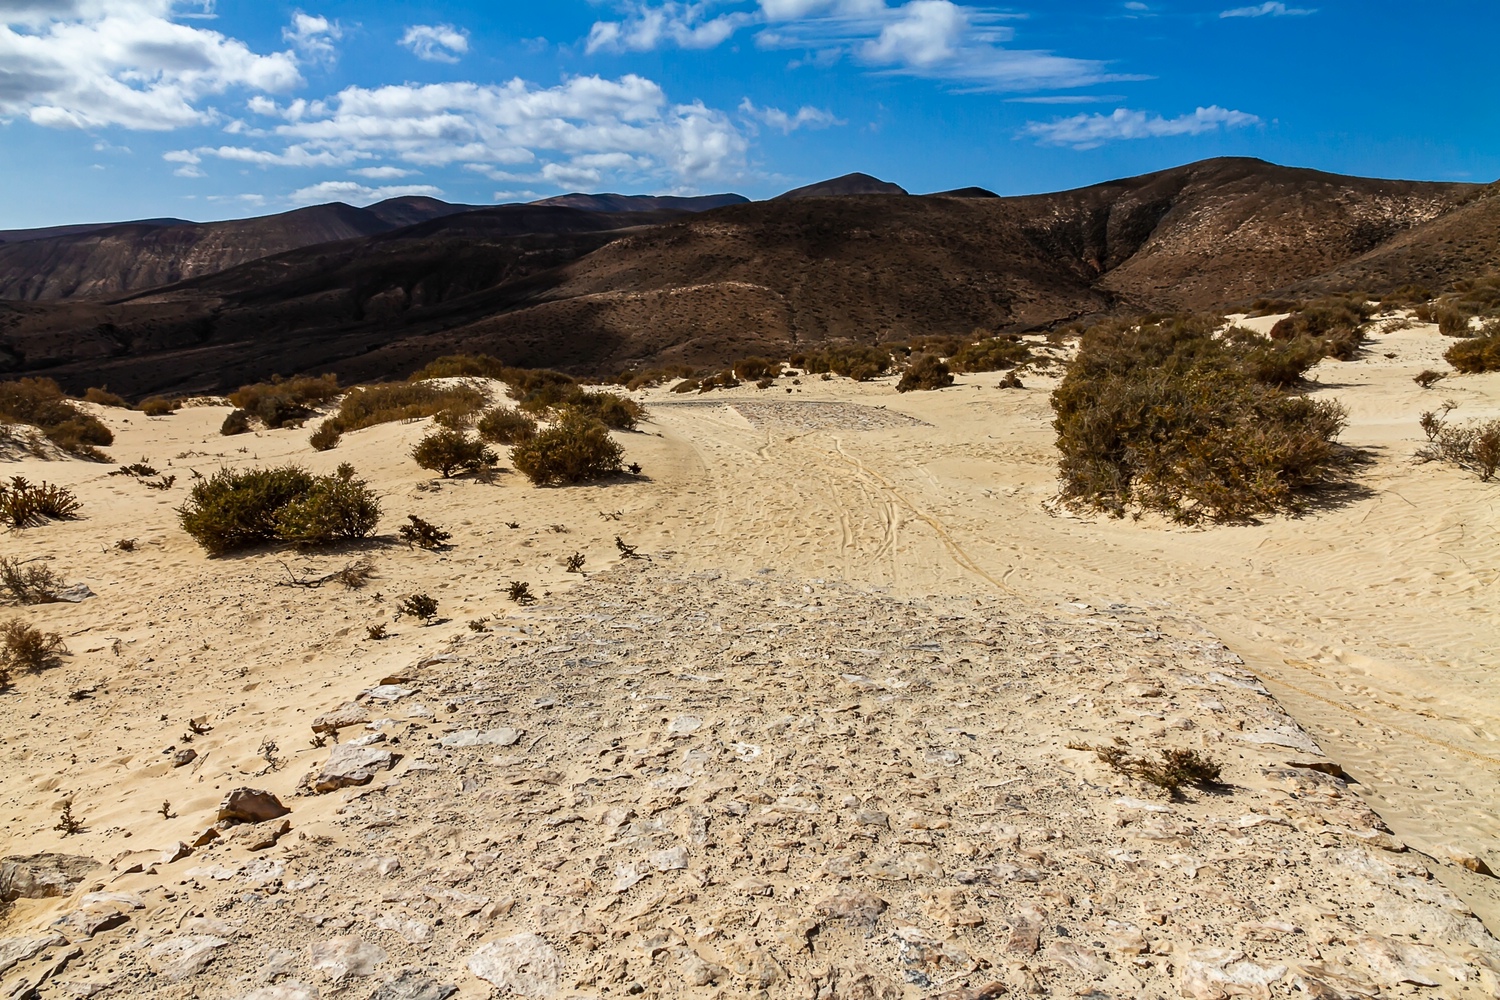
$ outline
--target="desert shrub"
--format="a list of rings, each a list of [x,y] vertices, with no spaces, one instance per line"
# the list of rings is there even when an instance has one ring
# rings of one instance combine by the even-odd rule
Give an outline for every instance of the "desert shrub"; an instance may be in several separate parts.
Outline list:
[[[269,428],[278,428],[299,423],[312,415],[314,407],[338,396],[341,391],[336,375],[327,374],[319,377],[301,377],[286,379],[274,375],[271,382],[243,386],[228,396],[231,404],[254,415]]]
[[[130,408],[130,404],[122,397],[103,388],[91,387],[84,392],[83,401],[116,408]]]
[[[15,529],[41,525],[48,520],[75,518],[81,505],[74,494],[66,488],[44,482],[34,485],[22,477],[13,477],[9,484],[0,484],[0,521]]]
[[[317,477],[306,493],[281,507],[276,516],[276,532],[279,539],[303,546],[317,546],[366,537],[374,531],[381,512],[379,500],[364,480],[334,476]]]
[[[496,358],[486,355],[446,355],[431,361],[408,378],[414,382],[442,378],[486,378],[503,380],[506,373],[514,370]]]
[[[444,478],[449,478],[457,470],[475,472],[498,461],[496,454],[479,439],[472,438],[462,431],[444,428],[431,432],[420,440],[412,449],[412,456],[420,467],[439,471]]]
[[[621,471],[622,448],[610,438],[607,427],[599,421],[574,413],[568,413],[555,425],[513,449],[512,460],[518,470],[535,484],[574,483],[598,479]]]
[[[630,391],[662,385],[675,378],[692,377],[696,370],[686,365],[670,365],[663,367],[639,371],[629,370],[616,377],[615,382],[626,387]]]
[[[1251,305],[1246,314],[1253,317],[1295,312],[1302,306],[1302,302],[1298,300],[1266,298],[1262,297],[1255,300]]]
[[[675,393],[686,393],[700,390],[701,386],[700,380],[696,378],[688,377],[679,382],[673,386],[671,391]]]
[[[398,527],[398,536],[409,545],[416,545],[425,549],[440,549],[451,537],[451,533],[413,514],[408,514],[408,524]]]
[[[519,581],[511,581],[508,588],[508,596],[511,601],[524,605],[534,603],[536,599],[532,593],[527,582]]]
[[[1078,357],[1052,397],[1064,497],[1120,513],[1131,502],[1184,519],[1234,520],[1295,507],[1304,491],[1339,480],[1351,461],[1351,453],[1334,443],[1346,417],[1337,402],[1315,401],[1258,378],[1257,352],[1263,349],[1232,339],[1216,339],[1214,318],[1185,317],[1131,327],[1100,325],[1084,335]]]
[[[11,620],[0,627],[0,670],[7,675],[16,671],[35,673],[61,666],[61,656],[68,652],[61,636],[57,633],[45,633],[19,620]]]
[[[438,601],[427,594],[423,593],[413,595],[399,602],[397,608],[399,613],[417,618],[425,624],[430,624],[436,620],[438,613]]]
[[[194,484],[187,502],[177,511],[182,526],[210,555],[217,555],[278,541],[291,541],[305,546],[365,537],[373,530],[379,515],[379,503],[365,483],[352,477],[312,475],[302,468],[290,465],[271,469],[223,470]]]
[[[765,378],[774,378],[779,376],[783,368],[783,363],[758,356],[752,356],[737,360],[731,368],[735,376],[742,380],[758,381]]]
[[[1425,412],[1419,422],[1429,442],[1416,453],[1417,460],[1425,462],[1440,461],[1474,472],[1483,482],[1491,481],[1500,469],[1500,419],[1474,421],[1461,425],[1450,424],[1446,418],[1453,405],[1449,403],[1441,413]]]
[[[149,417],[164,416],[174,414],[180,406],[180,400],[174,398],[157,395],[142,400],[138,407],[139,411]]]
[[[321,452],[333,449],[339,443],[342,433],[341,426],[336,418],[327,418],[309,436],[309,445],[316,451]]]
[[[902,393],[917,390],[935,390],[953,385],[954,379],[947,365],[935,355],[923,354],[914,359],[904,373],[896,386],[897,391]]]
[[[883,346],[877,347],[858,345],[832,345],[818,352],[808,354],[801,365],[808,374],[830,373],[844,376],[860,381],[865,381],[883,374],[890,369],[892,362],[889,349]]]
[[[485,413],[476,426],[480,437],[489,442],[505,445],[515,445],[531,439],[537,434],[537,423],[532,417],[511,407],[497,407]]]
[[[1459,341],[1448,348],[1444,355],[1444,359],[1461,373],[1478,373],[1500,370],[1500,335],[1490,334]]]
[[[445,409],[477,409],[485,404],[485,394],[475,387],[466,385],[436,386],[423,382],[382,384],[352,389],[343,398],[336,416],[341,432],[347,433],[384,423],[419,419],[433,416]]]
[[[1469,337],[1473,335],[1473,331],[1470,314],[1459,309],[1449,306],[1441,306],[1432,310],[1433,321],[1437,323],[1439,331],[1443,336],[1458,337]]]
[[[224,436],[231,436],[249,432],[251,428],[249,411],[242,409],[233,409],[225,418],[220,427],[220,434]]]
[[[1029,346],[1017,337],[996,337],[964,345],[951,355],[949,364],[955,372],[985,372],[1011,369],[1032,359]]]
[[[615,393],[600,391],[583,391],[567,402],[566,409],[596,420],[614,430],[634,430],[639,421],[646,418],[647,412],[645,407],[633,400]]]
[[[0,556],[0,588],[17,604],[39,604],[55,602],[63,582],[46,564],[25,562],[18,557]]]
[[[113,434],[100,420],[78,408],[66,398],[55,381],[45,378],[24,378],[16,381],[0,383],[0,424],[26,424],[35,427],[57,447],[70,454],[95,460],[108,460],[97,448],[113,443]]]
[[[1425,286],[1408,283],[1400,286],[1380,298],[1380,305],[1386,309],[1419,305],[1429,302],[1434,296],[1433,292]]]
[[[1425,369],[1414,377],[1413,381],[1417,383],[1422,388],[1426,389],[1430,388],[1439,381],[1447,377],[1445,373],[1430,369]]]
[[[1270,331],[1271,340],[1278,341],[1309,339],[1321,342],[1324,356],[1348,361],[1357,356],[1364,339],[1363,326],[1373,313],[1373,307],[1360,295],[1326,297],[1302,305],[1298,311],[1275,324]]]
[[[695,387],[700,394],[705,393],[721,388],[731,388],[739,386],[741,383],[730,369],[726,369],[717,373],[706,375],[696,380]],[[676,391],[683,391],[679,385]]]
[[[1159,750],[1157,758],[1143,757],[1132,757],[1125,746],[1090,746],[1070,743],[1070,749],[1090,750],[1104,763],[1120,774],[1139,779],[1160,788],[1174,798],[1179,796],[1182,788],[1189,785],[1209,789],[1219,784],[1223,766],[1194,750],[1171,748]]]
[[[909,338],[904,346],[908,355],[925,353],[934,354],[942,358],[951,358],[966,343],[965,339],[949,334],[927,334]],[[970,339],[988,338],[990,334],[981,328],[975,328]],[[881,348],[886,349],[899,345],[883,344]]]

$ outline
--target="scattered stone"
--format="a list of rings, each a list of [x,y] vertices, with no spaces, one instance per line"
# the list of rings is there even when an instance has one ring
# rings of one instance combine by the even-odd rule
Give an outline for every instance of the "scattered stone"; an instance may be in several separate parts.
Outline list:
[[[335,733],[341,729],[367,723],[371,720],[368,710],[357,702],[349,702],[338,709],[315,718],[312,725],[314,733]]]
[[[370,1000],[447,1000],[459,991],[456,985],[440,984],[412,970],[403,970],[397,978],[376,989],[371,995]]]
[[[88,857],[49,853],[42,853],[28,856],[11,856],[0,860],[0,901],[43,898],[70,895],[90,873],[101,866],[97,860]]]
[[[1284,978],[1288,970],[1286,966],[1268,966],[1245,960],[1243,952],[1222,948],[1191,950],[1181,968],[1180,983],[1180,995],[1198,1000],[1220,1000],[1227,996],[1246,996],[1262,1000],[1268,1000],[1271,996],[1270,985]]]
[[[415,693],[415,689],[395,684],[382,684],[362,692],[360,696],[370,700],[386,702],[393,702],[398,701]]]
[[[842,920],[868,928],[873,927],[888,907],[888,903],[878,896],[858,889],[849,888],[841,890],[817,903],[814,910],[820,915],[830,920]]]
[[[400,757],[385,749],[347,745],[342,745],[334,748],[320,772],[305,780],[305,787],[316,793],[327,793],[344,787],[365,785],[372,781],[377,771],[392,769]]]
[[[717,983],[727,976],[727,971],[721,966],[708,962],[689,949],[681,948],[678,954],[678,969],[686,985],[693,987],[709,986]]]
[[[291,827],[290,821],[283,818],[277,821],[243,825],[235,829],[229,836],[229,841],[252,851],[264,850],[274,846],[280,838],[290,831]]]
[[[373,974],[375,967],[386,960],[387,954],[383,949],[353,936],[339,936],[326,941],[315,942],[308,947],[309,960],[312,968],[322,972],[334,982],[339,982],[348,977],[366,977]]]
[[[233,790],[225,797],[218,810],[217,819],[222,822],[237,823],[258,823],[287,815],[291,811],[273,794],[263,790],[242,787]]]
[[[147,962],[154,972],[170,982],[177,982],[199,973],[213,960],[218,950],[228,945],[228,941],[221,938],[204,935],[177,935],[160,942],[147,951]]]
[[[174,752],[172,759],[172,767],[179,768],[191,764],[198,758],[198,752],[192,748],[185,748]]]
[[[509,991],[528,997],[546,997],[556,989],[561,966],[558,954],[544,938],[532,933],[523,933],[483,945],[470,956],[466,964],[471,973],[503,992]]]
[[[513,728],[500,728],[491,730],[462,730],[446,735],[439,740],[440,745],[449,748],[462,748],[478,746],[488,746],[507,747],[516,743],[523,733]]]
[[[1453,845],[1441,845],[1435,849],[1441,856],[1474,873],[1494,878],[1494,873],[1485,861],[1467,850]]]

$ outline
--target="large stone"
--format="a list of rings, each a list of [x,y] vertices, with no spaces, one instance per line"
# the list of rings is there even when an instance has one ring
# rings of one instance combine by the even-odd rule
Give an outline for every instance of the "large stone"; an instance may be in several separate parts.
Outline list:
[[[403,971],[396,979],[376,989],[371,995],[370,1000],[447,1000],[458,991],[456,986],[451,984],[439,984],[410,969]]]
[[[365,707],[356,702],[349,702],[340,708],[315,718],[311,726],[316,733],[333,733],[343,728],[364,724],[370,722],[370,715]]]
[[[531,932],[517,935],[485,944],[472,954],[466,963],[470,972],[503,992],[507,991],[530,997],[547,997],[555,991],[561,967],[558,954],[544,938]]]
[[[159,942],[147,952],[147,962],[151,969],[170,983],[191,977],[202,971],[213,959],[218,949],[225,947],[229,942],[221,938],[205,935],[178,935]]]
[[[344,745],[335,748],[319,773],[309,778],[307,783],[311,790],[318,793],[330,792],[344,787],[368,784],[378,771],[391,769],[400,758],[390,751],[376,747]]]
[[[888,905],[884,899],[864,891],[850,888],[841,890],[817,903],[815,909],[818,914],[828,919],[844,920],[860,926],[872,927],[886,910]]]
[[[316,988],[294,981],[289,981],[284,983],[260,988],[242,996],[239,1000],[318,1000],[319,992]]]
[[[521,733],[515,729],[506,727],[492,730],[460,730],[442,737],[439,742],[445,748],[461,748],[479,746],[509,747],[520,739]]]
[[[0,940],[0,975],[18,963],[33,958],[49,947],[59,946],[67,943],[64,937],[55,933],[34,936],[13,938]]]
[[[4,902],[22,898],[43,898],[70,895],[91,871],[102,866],[97,860],[89,857],[44,853],[28,856],[13,856],[0,860],[0,891]]]
[[[311,944],[308,949],[311,966],[316,970],[322,971],[333,981],[338,982],[350,976],[363,977],[373,974],[375,967],[386,960],[387,954],[383,949],[354,936],[343,936]]]
[[[281,817],[291,812],[274,794],[263,790],[242,787],[230,791],[219,807],[217,817],[218,821],[257,823]]]

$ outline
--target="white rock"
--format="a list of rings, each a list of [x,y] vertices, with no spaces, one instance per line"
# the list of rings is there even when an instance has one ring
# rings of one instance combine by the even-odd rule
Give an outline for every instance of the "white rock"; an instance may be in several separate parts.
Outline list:
[[[466,964],[471,973],[499,989],[502,993],[507,991],[530,997],[547,997],[555,991],[560,971],[560,962],[557,953],[543,937],[530,933],[523,933],[483,945],[471,955]]]
[[[289,981],[282,984],[268,986],[260,988],[242,996],[239,1000],[317,1000],[319,992],[316,988],[294,981]]]
[[[675,847],[654,852],[650,857],[651,865],[659,872],[687,869],[688,865],[688,853],[686,848],[682,846]]]
[[[386,960],[388,954],[379,947],[352,936],[342,936],[325,941],[312,943],[308,948],[310,963],[314,969],[324,972],[331,980],[338,982],[349,976],[364,977],[373,974],[375,967]]]
[[[506,727],[492,730],[461,730],[442,737],[439,742],[443,746],[449,748],[459,748],[477,746],[491,746],[508,747],[520,740],[521,732],[515,729]]]
[[[212,961],[217,950],[226,946],[228,941],[217,937],[202,935],[178,935],[156,944],[147,952],[147,962],[156,973],[170,982],[180,981],[198,973]]]
[[[57,933],[36,936],[12,938],[0,940],[0,973],[3,973],[19,962],[29,960],[47,948],[67,944],[66,939]]]

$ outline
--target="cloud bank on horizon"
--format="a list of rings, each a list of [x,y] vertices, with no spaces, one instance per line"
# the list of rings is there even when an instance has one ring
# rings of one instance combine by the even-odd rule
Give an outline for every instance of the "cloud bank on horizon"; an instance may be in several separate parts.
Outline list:
[[[143,186],[208,203],[284,206],[330,200],[366,201],[406,193],[482,201],[608,188],[684,194],[735,187],[762,194],[810,177],[810,164],[842,149],[876,150],[879,158],[919,163],[922,154],[970,156],[979,142],[1037,162],[1099,150],[1170,143],[1174,159],[1194,158],[1193,141],[1222,144],[1274,131],[1285,108],[1263,108],[1254,89],[1217,86],[1202,67],[1178,80],[1171,61],[1136,57],[1111,38],[1135,23],[1201,37],[1209,24],[1317,24],[1319,11],[1275,2],[1186,13],[1142,0],[1129,0],[1091,18],[1078,11],[1006,10],[953,0],[565,0],[501,19],[475,0],[440,1],[419,24],[392,2],[294,11],[284,24],[267,25],[265,8],[230,0],[0,0],[0,130],[42,154],[66,149],[100,154],[93,170],[130,170]],[[1048,118],[1035,113],[1047,105],[1107,105],[1098,111]],[[884,138],[909,131],[928,134],[926,144]],[[939,130],[948,118],[965,124],[945,138]],[[14,182],[25,165],[0,159]]]

